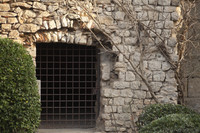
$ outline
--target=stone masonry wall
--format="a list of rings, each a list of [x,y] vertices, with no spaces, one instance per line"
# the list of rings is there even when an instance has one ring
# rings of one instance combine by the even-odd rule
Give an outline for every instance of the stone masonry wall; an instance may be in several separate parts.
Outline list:
[[[91,16],[97,19],[100,24],[103,28],[110,36],[122,53],[119,52],[115,46],[111,46],[112,52],[107,52],[101,47],[101,60],[100,64],[101,70],[101,84],[100,113],[97,122],[97,130],[108,132],[119,132],[132,133],[133,129],[132,120],[136,121],[144,106],[155,103],[148,89],[144,83],[134,71],[123,55],[124,52],[129,59],[149,81],[155,95],[159,102],[164,103],[176,103],[178,95],[177,90],[177,85],[174,72],[166,58],[161,53],[158,49],[158,45],[163,45],[168,55],[173,61],[177,61],[178,57],[176,53],[176,33],[174,27],[179,18],[178,10],[179,0],[121,0],[124,4],[129,6],[134,13],[134,17],[143,24],[152,28],[152,31],[141,29],[139,33],[138,30],[125,13],[114,1],[108,0],[80,1],[90,12],[90,16],[77,4],[76,0],[33,0],[29,2],[12,2],[9,0],[0,0],[0,36],[10,38],[23,44],[35,59],[36,53],[35,44],[39,42],[61,42],[73,44],[88,45],[95,45],[100,46],[88,28],[93,30],[96,33],[99,40],[105,43],[108,39],[99,34],[98,26],[94,22]],[[160,37],[164,38],[163,43],[160,39]],[[149,33],[148,35],[145,31]]]

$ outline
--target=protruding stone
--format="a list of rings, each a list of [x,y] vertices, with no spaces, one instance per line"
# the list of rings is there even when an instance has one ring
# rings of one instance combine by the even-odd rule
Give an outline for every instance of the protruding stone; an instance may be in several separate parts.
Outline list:
[[[22,24],[19,28],[19,32],[29,33],[33,33],[37,31],[38,29],[39,31],[39,26],[38,26],[34,24]]]
[[[0,16],[5,17],[12,17],[17,16],[17,14],[12,12],[0,12]]]
[[[49,12],[45,11],[43,12],[37,16],[41,18],[44,17],[49,17],[51,14]]]
[[[9,34],[9,38],[15,38],[19,37],[19,32],[16,30],[12,30]]]
[[[68,22],[66,18],[66,16],[62,16],[61,19],[62,28],[63,27],[67,27],[68,26]]]
[[[27,8],[31,8],[32,6],[24,2],[15,2],[11,4],[11,7],[20,7]]]
[[[52,29],[56,28],[56,24],[54,20],[50,20],[52,21],[49,21],[49,28]]]
[[[34,2],[33,4],[33,8],[41,10],[46,11],[46,5],[43,4],[39,2]]]
[[[4,18],[0,17],[0,25],[2,23],[6,23],[6,18]]]
[[[16,17],[10,17],[12,18],[8,18],[8,23],[14,24],[12,23],[18,23],[18,21]]]
[[[23,17],[28,18],[35,18],[36,17],[36,13],[34,13],[34,12],[30,10],[26,10],[23,15]]]
[[[10,5],[8,4],[0,4],[0,11],[9,11],[10,9]]]
[[[48,26],[48,22],[47,21],[43,21],[43,24],[45,28],[46,29],[50,28]]]
[[[35,18],[35,21],[34,19],[33,23],[38,25],[42,25],[42,21],[43,23],[42,18]]]
[[[116,20],[124,20],[125,14],[124,12],[118,11],[116,13],[115,11],[114,18]]]
[[[11,24],[2,24],[1,27],[2,30],[10,31],[11,29]]]
[[[51,12],[53,12],[59,8],[58,4],[56,5],[52,5],[48,6],[48,10]]]
[[[86,35],[82,35],[80,38],[79,44],[87,44],[87,36]]]

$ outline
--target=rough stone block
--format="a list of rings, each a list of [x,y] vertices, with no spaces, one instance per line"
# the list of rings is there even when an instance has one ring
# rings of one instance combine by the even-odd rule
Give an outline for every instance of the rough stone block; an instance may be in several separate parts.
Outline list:
[[[149,0],[149,4],[152,5],[157,5],[157,2],[159,1],[155,0]]]
[[[131,89],[124,89],[126,90],[121,90],[121,96],[123,97],[127,97],[132,98],[133,97],[133,93]]]
[[[19,36],[19,32],[16,30],[12,30],[9,34],[9,38],[18,38]]]
[[[0,16],[5,17],[12,17],[17,16],[17,14],[12,12],[0,12]]]
[[[34,33],[40,29],[40,27],[34,24],[22,24],[19,28],[19,32],[30,33]]]
[[[116,106],[120,105],[124,105],[124,98],[118,97],[119,98],[114,98],[114,105],[118,105]]]
[[[174,21],[178,21],[180,16],[179,15],[177,12],[173,12],[172,14],[171,12],[171,20]]]
[[[56,24],[54,20],[50,20],[49,23],[49,28],[51,29],[55,29],[56,28]]]
[[[0,25],[2,23],[6,23],[6,18],[4,18],[0,17]]]
[[[133,83],[132,81],[130,85],[131,89],[136,89],[134,90],[140,89],[140,85],[142,84],[138,81],[133,81]]]
[[[10,17],[12,18],[8,18],[8,23],[13,24],[14,23],[18,23],[18,21],[16,17]]]
[[[0,4],[0,11],[9,11],[10,9],[10,5],[8,4]]]
[[[169,13],[175,12],[176,11],[176,7],[170,6],[165,6],[164,8],[164,12]]]
[[[165,79],[165,72],[161,71],[153,71],[153,81],[164,81]]]
[[[34,12],[30,10],[26,10],[23,15],[23,17],[28,18],[35,18],[36,17],[36,13],[34,13]]]
[[[128,88],[130,85],[130,83],[128,82],[118,81],[114,81],[113,86],[113,88],[120,89]]]
[[[97,2],[96,0],[97,4],[110,4],[111,2],[111,0],[97,0]]]
[[[127,73],[126,71],[126,81],[134,81],[135,79],[135,74],[132,72],[128,71]]]
[[[46,5],[43,4],[39,2],[34,2],[33,4],[33,8],[41,10],[46,11]]]
[[[158,5],[165,5],[163,6],[167,5],[170,5],[171,4],[171,0],[158,0]]]
[[[114,19],[117,20],[124,20],[125,14],[125,13],[121,11],[118,11],[114,13]]]
[[[11,24],[2,24],[1,27],[2,30],[10,31],[11,29]]]
[[[137,90],[133,90],[133,98],[138,99],[145,99],[146,95],[146,91]]]
[[[161,62],[160,61],[156,61],[152,60],[153,61],[149,61],[148,64],[150,70],[161,70]]]
[[[32,6],[24,2],[13,2],[15,3],[11,3],[11,7],[20,7],[27,8],[31,8]]]
[[[165,26],[164,27],[168,29],[172,29],[174,26],[174,22],[172,21],[165,21]]]

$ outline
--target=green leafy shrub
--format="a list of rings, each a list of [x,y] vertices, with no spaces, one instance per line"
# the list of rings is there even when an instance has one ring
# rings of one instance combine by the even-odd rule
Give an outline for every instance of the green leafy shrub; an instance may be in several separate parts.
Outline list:
[[[139,133],[199,133],[200,131],[200,115],[194,114],[169,114],[171,115],[167,115],[153,121],[149,124],[145,126],[141,129],[140,128]]]
[[[37,84],[35,74],[35,68],[31,57],[23,47],[23,46],[11,40],[7,39],[0,39],[0,133],[34,133],[37,128],[39,124],[40,111],[41,111]]]
[[[176,114],[174,113],[181,114],[195,114],[197,113],[192,110],[186,107],[181,105],[167,104],[153,104],[148,106],[147,106],[139,117],[138,120],[137,125],[139,129],[148,124],[152,122],[152,121],[167,115],[172,114]]]

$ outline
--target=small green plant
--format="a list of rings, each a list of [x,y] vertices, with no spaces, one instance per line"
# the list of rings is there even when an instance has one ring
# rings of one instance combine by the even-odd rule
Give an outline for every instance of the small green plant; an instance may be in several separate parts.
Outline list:
[[[194,114],[170,114],[157,119],[153,121],[149,124],[145,126],[141,129],[140,128],[139,133],[199,133],[200,131],[200,115]]]
[[[0,39],[0,133],[31,133],[35,132],[39,124],[40,113],[41,109],[40,108],[40,104],[38,90],[35,73],[35,68],[31,57],[23,47],[22,45],[12,41],[8,39]]]
[[[196,114],[196,112],[186,107],[181,105],[167,104],[154,104],[150,105],[144,108],[144,110],[140,116],[139,116],[138,120],[137,125],[139,129],[143,127],[144,126],[148,125],[150,123],[154,120],[158,119],[164,116],[171,114]]]

